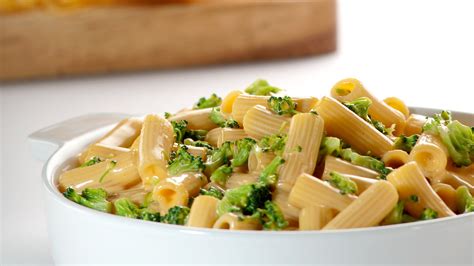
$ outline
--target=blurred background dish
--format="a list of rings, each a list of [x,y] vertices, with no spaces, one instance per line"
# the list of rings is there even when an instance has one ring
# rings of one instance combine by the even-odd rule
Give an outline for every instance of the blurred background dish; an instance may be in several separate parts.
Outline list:
[[[6,12],[0,17],[0,23],[4,26],[0,38],[0,56],[7,67],[0,68],[0,80],[13,80],[83,74],[91,74],[150,69],[162,69],[211,64],[217,64],[255,60],[296,57],[332,52],[336,49],[336,0],[296,1],[250,1],[246,0],[228,1],[205,0],[195,1],[176,0],[172,1],[135,1],[107,0],[103,1],[77,0],[36,0],[38,5],[28,9]],[[9,3],[31,3],[12,0],[0,0],[1,7]]]

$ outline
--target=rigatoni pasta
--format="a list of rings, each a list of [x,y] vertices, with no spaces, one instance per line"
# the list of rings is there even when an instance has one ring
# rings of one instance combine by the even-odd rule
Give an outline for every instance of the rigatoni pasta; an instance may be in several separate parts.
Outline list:
[[[141,118],[130,118],[120,122],[106,135],[90,145],[78,157],[77,164],[72,164],[58,177],[58,189],[70,200],[92,209],[135,219],[194,227],[227,230],[322,230],[345,229],[394,224],[445,217],[474,211],[474,167],[473,160],[474,134],[471,127],[462,124],[445,111],[430,117],[411,114],[401,99],[392,97],[380,102],[355,79],[347,79],[338,83],[330,92],[333,97],[323,96],[319,102],[315,97],[287,97],[283,91],[264,80],[258,80],[244,90],[231,91],[224,99],[213,93],[209,98],[202,97],[192,106],[185,107],[176,113],[151,114]]]

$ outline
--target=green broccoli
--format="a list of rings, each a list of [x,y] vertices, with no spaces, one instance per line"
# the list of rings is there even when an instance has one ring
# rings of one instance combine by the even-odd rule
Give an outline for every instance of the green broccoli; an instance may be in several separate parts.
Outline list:
[[[446,147],[451,158],[458,167],[470,165],[474,159],[474,134],[472,129],[456,120],[452,120],[451,113],[447,111],[444,111],[439,114],[436,114],[433,118],[429,118],[423,127],[423,132],[439,136]]]
[[[85,162],[81,165],[80,166],[81,168],[94,165],[95,164],[99,163],[103,161],[100,157],[96,156],[93,157],[89,160]]]
[[[198,147],[202,147],[206,148],[210,150],[214,149],[214,147],[207,142],[205,141],[196,140],[196,141],[190,138],[186,138],[183,142],[186,146],[187,145]]]
[[[99,178],[99,183],[102,183],[105,177],[106,176],[115,168],[118,162],[115,160],[109,160],[108,163],[104,172]]]
[[[220,108],[213,108],[209,117],[211,121],[220,127],[225,128],[239,128],[240,126],[236,120],[232,119],[225,119],[225,118],[222,113],[221,114]]]
[[[271,163],[266,166],[259,176],[259,182],[260,182],[269,186],[273,187],[277,184],[278,178],[277,173],[278,169],[285,161],[282,157],[278,156],[276,156],[272,161]]]
[[[173,176],[179,175],[186,172],[201,172],[205,168],[201,158],[192,156],[187,150],[186,146],[180,146],[176,152],[174,158],[169,163],[168,169],[168,173]]]
[[[264,208],[265,202],[272,199],[271,193],[268,186],[258,183],[253,184],[248,184],[232,189],[228,190],[225,194],[223,198],[219,203],[217,208],[217,212],[219,216],[229,212],[237,212],[241,213],[245,215],[251,215],[255,213],[260,208]]]
[[[288,227],[288,221],[286,221],[282,212],[280,208],[276,204],[269,200],[264,203],[264,208],[257,211],[256,215],[260,221],[263,226],[264,230],[282,230]]]
[[[287,139],[287,135],[285,134],[275,134],[273,135],[265,136],[259,141],[258,146],[263,150],[261,151],[266,152],[271,151],[280,156],[282,155],[285,148],[286,143]]]
[[[207,108],[216,107],[220,105],[222,101],[222,99],[214,93],[208,98],[202,97],[198,100],[198,102],[194,105],[193,109],[202,109]]]
[[[417,221],[418,220],[414,217],[410,215],[404,213],[402,216],[402,220],[401,223],[408,223]]]
[[[415,202],[413,203],[418,203],[419,201],[419,197],[417,195],[413,194],[409,196],[410,201]]]
[[[171,122],[173,129],[175,138],[175,142],[179,143],[183,143],[184,138],[187,131],[187,127],[188,123],[186,120],[180,120],[178,121],[171,121]]]
[[[224,142],[220,148],[212,150],[208,156],[206,161],[204,165],[205,165],[205,169],[204,173],[208,176],[209,176],[218,168],[223,165],[228,163],[231,157],[232,157],[231,144],[230,142]]]
[[[341,139],[334,137],[330,137],[326,136],[322,139],[318,155],[318,162],[322,160],[326,155],[330,155],[335,156],[337,157],[341,155],[342,149],[345,144],[343,143]]]
[[[161,222],[169,224],[183,225],[186,223],[190,210],[188,207],[182,206],[174,206],[168,210],[168,213],[162,217]]]
[[[250,138],[244,138],[239,140],[238,140],[234,143],[233,154],[232,167],[237,167],[245,164],[248,160],[250,153],[252,149],[256,143],[256,141]]]
[[[164,115],[165,119],[169,119],[172,115],[172,114],[168,112],[164,112]]]
[[[112,203],[107,200],[108,194],[104,189],[100,188],[85,188],[80,195],[73,188],[69,187],[63,194],[68,199],[86,207],[100,211],[110,213],[112,210]]]
[[[459,213],[463,213],[474,212],[474,199],[472,195],[470,194],[469,189],[465,186],[459,186],[456,190],[456,198],[457,208]]]
[[[402,223],[403,219],[404,205],[404,201],[399,201],[393,209],[384,219],[381,224],[384,225],[397,224]]]
[[[394,148],[397,149],[403,150],[409,153],[410,153],[412,149],[415,145],[419,137],[420,136],[415,134],[408,137],[404,136],[406,135],[401,135],[395,140],[394,144]]]
[[[434,210],[430,208],[425,208],[422,213],[420,217],[420,220],[429,220],[438,218],[438,213]]]
[[[357,184],[349,178],[337,172],[333,171],[329,173],[330,177],[328,181],[333,186],[339,190],[341,195],[350,194],[356,194],[358,190]]]
[[[203,195],[212,196],[220,200],[221,199],[224,197],[224,193],[221,190],[214,187],[210,187],[209,189],[205,189],[201,188],[200,191],[200,195]]]
[[[371,120],[368,112],[369,108],[372,103],[372,102],[369,98],[365,97],[361,97],[359,98],[349,102],[343,102],[344,105],[353,112],[366,121],[370,121]]]
[[[215,183],[219,185],[224,187],[225,186],[228,179],[232,173],[233,172],[233,168],[231,166],[223,165],[222,165],[214,171],[210,177],[210,180]]]
[[[245,89],[245,92],[249,94],[256,95],[268,96],[272,94],[277,93],[281,91],[282,90],[278,88],[270,85],[266,80],[258,79]]]
[[[120,198],[114,202],[115,212],[115,214],[126,217],[131,218],[140,219],[149,221],[160,222],[160,215],[158,212],[154,212],[145,207],[144,208],[140,208],[127,198]]]
[[[370,156],[364,156],[357,153],[348,148],[342,150],[341,154],[341,158],[354,164],[357,165],[371,169],[381,174],[379,177],[381,179],[386,179],[386,176],[392,171],[388,168],[386,168],[383,162],[377,159]]]
[[[189,138],[194,140],[201,141],[205,140],[206,136],[208,132],[207,130],[191,130],[187,129],[185,133],[184,138],[185,139]]]
[[[281,97],[271,96],[268,100],[268,107],[274,112],[279,115],[294,115],[297,113],[296,109],[296,105],[291,98],[291,97],[287,96]]]
[[[371,124],[380,132],[386,135],[392,135],[393,131],[393,128],[386,128],[384,124],[376,120],[372,119],[368,112],[369,108],[372,103],[372,102],[369,98],[365,97],[361,97],[349,102],[343,102],[343,106],[344,105],[349,109],[360,117],[367,122]]]

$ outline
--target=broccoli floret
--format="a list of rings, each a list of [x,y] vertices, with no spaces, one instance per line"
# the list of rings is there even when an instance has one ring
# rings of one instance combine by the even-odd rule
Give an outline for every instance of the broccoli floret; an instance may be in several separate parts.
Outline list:
[[[114,202],[115,212],[118,215],[130,218],[138,218],[138,207],[130,200],[126,198],[120,198]]]
[[[265,202],[264,207],[263,209],[259,209],[256,215],[257,215],[260,221],[263,226],[264,230],[281,230],[285,229],[288,225],[288,221],[286,221],[282,212],[280,208],[276,204],[269,200]]]
[[[361,97],[359,98],[349,102],[343,102],[344,105],[349,109],[360,117],[367,122],[371,124],[380,132],[386,135],[392,135],[393,131],[393,128],[386,128],[384,124],[376,120],[372,119],[370,115],[368,114],[369,108],[372,103],[372,102],[369,98],[365,97]]]
[[[413,203],[418,203],[419,201],[419,197],[417,195],[413,194],[409,196],[410,201],[415,202]]]
[[[169,224],[183,225],[185,224],[190,211],[191,210],[187,207],[183,206],[175,206],[169,209],[167,214],[163,216],[161,222]]]
[[[232,165],[233,167],[237,167],[245,164],[248,160],[250,153],[252,149],[256,143],[256,141],[250,138],[245,138],[238,140],[234,143],[233,156]]]
[[[115,214],[126,217],[131,218],[140,219],[149,221],[160,222],[160,215],[158,212],[154,212],[145,207],[146,208],[140,208],[127,198],[120,198],[114,202],[115,212]]]
[[[425,208],[422,213],[420,217],[420,220],[429,220],[438,218],[438,213],[434,210],[430,208]]]
[[[444,111],[431,118],[429,118],[423,127],[423,132],[429,133],[435,135],[439,135],[442,141],[445,145],[451,158],[458,167],[470,165],[474,159],[474,134],[472,129],[456,120],[452,120],[450,112]]]
[[[286,143],[287,139],[287,135],[285,134],[273,134],[275,135],[270,135],[262,138],[259,142],[259,147],[263,150],[261,151],[266,152],[271,151],[280,156],[281,156],[285,148]]]
[[[222,101],[222,99],[214,93],[208,98],[203,97],[198,100],[198,102],[194,105],[193,109],[201,109],[215,107],[220,105]]]
[[[181,174],[187,172],[201,172],[205,168],[201,158],[192,156],[187,150],[186,146],[180,146],[175,154],[175,158],[169,163],[168,169],[168,173],[173,176]]]
[[[318,155],[318,162],[327,155],[338,156],[342,155],[341,154],[342,150],[344,144],[341,139],[334,137],[330,137],[326,136],[322,139]]]
[[[233,168],[231,166],[223,165],[222,165],[213,172],[210,178],[211,181],[221,186],[225,186],[228,179],[232,173],[233,172]]]
[[[69,187],[63,194],[68,199],[86,207],[100,211],[110,213],[112,210],[112,203],[107,200],[107,196],[108,196],[107,192],[103,189],[99,188],[87,188],[83,190],[81,194],[77,193],[73,188]]]
[[[184,137],[184,139],[189,138],[195,140],[201,141],[205,140],[205,138],[208,132],[207,130],[190,130],[188,129],[185,134]]]
[[[164,112],[164,115],[165,119],[169,119],[172,115],[172,114],[168,112]]]
[[[201,188],[200,191],[200,195],[203,195],[212,196],[220,200],[221,199],[224,197],[224,193],[220,190],[214,187],[210,187],[209,189],[205,189]]]
[[[369,98],[365,97],[361,97],[359,98],[349,102],[344,102],[343,104],[349,109],[360,117],[366,121],[370,121],[370,118],[368,112],[369,108],[372,103],[372,102]]]
[[[217,212],[219,216],[229,212],[239,212],[245,215],[251,215],[255,213],[259,208],[264,208],[265,203],[267,200],[271,200],[271,193],[268,186],[263,184],[257,183],[255,184],[248,184],[232,189],[228,190],[225,194],[224,198],[220,201],[218,205]]]
[[[258,79],[245,89],[245,92],[249,94],[256,95],[268,96],[272,94],[277,93],[281,91],[282,90],[278,88],[270,85],[266,80]]]
[[[356,194],[358,190],[357,184],[349,178],[337,172],[333,171],[329,173],[330,177],[328,181],[333,186],[338,189],[339,189],[340,194],[344,195],[347,194]]]
[[[208,176],[209,176],[218,168],[223,165],[228,163],[231,157],[232,157],[231,144],[230,142],[224,142],[220,148],[212,150],[208,156],[206,161],[204,165],[205,165],[205,169],[204,173]]]
[[[364,156],[357,153],[348,148],[342,150],[341,155],[342,159],[343,159],[357,165],[371,169],[381,174],[379,177],[381,179],[385,179],[386,177],[391,171],[389,168],[386,168],[383,162],[377,159],[370,156]]]
[[[466,186],[459,186],[456,190],[456,199],[457,209],[459,213],[463,213],[474,212],[474,199],[473,197]]]
[[[271,96],[268,100],[268,107],[274,112],[279,115],[293,115],[297,113],[296,109],[296,105],[291,98],[291,97],[287,96],[281,97]]]
[[[394,208],[384,219],[381,224],[384,225],[397,224],[402,223],[403,219],[404,203],[404,201],[399,201]]]
[[[183,143],[183,141],[187,131],[187,127],[188,123],[186,120],[181,120],[179,121],[171,121],[171,122],[173,129],[175,138],[175,142],[179,143]]]
[[[111,171],[114,169],[117,164],[117,161],[115,160],[110,160],[110,162],[109,160],[106,168],[104,172],[100,177],[99,179],[99,183],[102,183],[104,179],[110,172]]]
[[[198,147],[202,147],[206,148],[210,150],[214,149],[215,148],[208,143],[209,142],[197,140],[196,141],[190,138],[188,138],[183,141],[183,142],[186,146],[187,145]]]
[[[81,168],[89,166],[102,162],[103,160],[97,156],[95,156],[93,157],[89,160],[85,162],[81,165],[80,166]]]
[[[225,119],[225,118],[222,113],[221,114],[220,108],[213,108],[210,115],[209,116],[210,120],[220,127],[225,128],[238,128],[240,127],[237,121],[233,119]]]
[[[403,214],[402,217],[402,223],[408,223],[417,221],[417,219],[416,218],[412,216],[407,214]]]
[[[267,185],[273,187],[277,184],[278,178],[277,173],[279,166],[281,166],[285,161],[282,157],[278,156],[276,156],[269,165],[266,166],[264,170],[260,173],[259,177],[259,181],[262,183]]]
[[[407,137],[404,135],[399,135],[401,136],[397,138],[394,143],[394,148],[397,149],[403,150],[409,153],[410,153],[412,149],[415,145],[419,137],[420,136],[415,134],[408,137]]]

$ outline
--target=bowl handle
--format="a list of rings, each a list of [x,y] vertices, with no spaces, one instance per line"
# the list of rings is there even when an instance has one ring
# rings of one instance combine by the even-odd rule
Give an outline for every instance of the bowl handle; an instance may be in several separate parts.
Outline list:
[[[116,113],[95,113],[69,119],[44,128],[29,135],[28,138],[33,157],[41,161],[45,161],[60,147],[67,142],[72,140],[93,130],[112,125],[117,123],[121,120],[130,116],[131,115]]]

